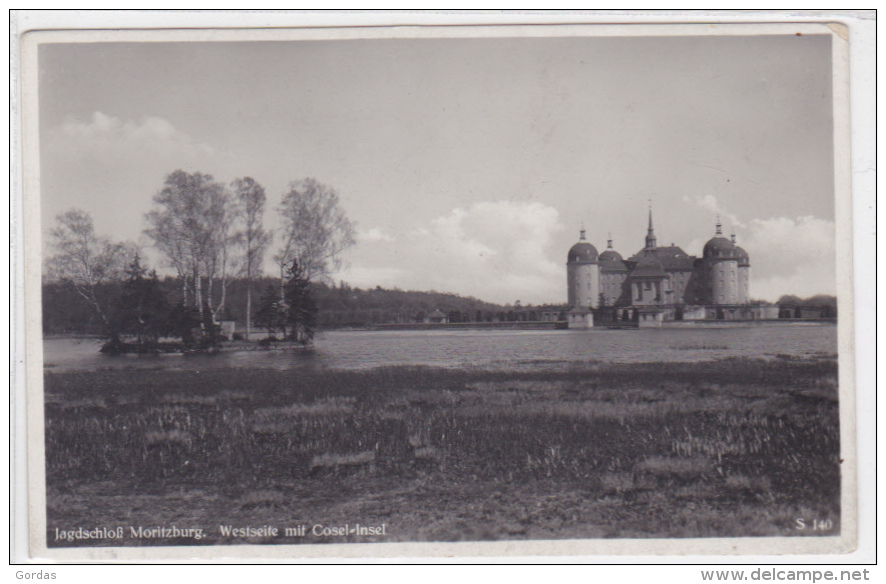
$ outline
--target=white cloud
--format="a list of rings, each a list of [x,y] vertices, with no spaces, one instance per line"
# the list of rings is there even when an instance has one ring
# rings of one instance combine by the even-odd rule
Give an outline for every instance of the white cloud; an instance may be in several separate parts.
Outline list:
[[[78,149],[75,153],[117,157],[139,151],[145,154],[187,156],[212,154],[212,150],[208,145],[196,142],[186,134],[178,130],[167,120],[157,117],[145,117],[137,121],[125,120],[95,111],[88,120],[73,117],[69,117],[51,133],[51,142],[55,144],[75,145]]]
[[[751,291],[752,298],[773,301],[777,301],[782,295],[791,294],[806,298],[819,294],[836,294],[833,274],[833,270],[820,265],[809,265],[791,274],[783,275],[776,275],[764,278],[756,277],[752,268]]]
[[[821,257],[833,255],[835,244],[835,227],[834,222],[807,215],[793,219],[785,217],[752,220],[750,229],[751,237],[747,245],[757,248],[762,248],[766,247],[782,249],[790,253],[801,253],[805,255],[813,255]]]
[[[834,295],[836,288],[835,257],[835,222],[812,216],[758,218],[744,221],[724,207],[713,195],[691,197],[684,196],[683,201],[694,205],[710,213],[720,214],[726,235],[735,227],[739,237],[738,244],[748,251],[752,267],[752,297],[773,300],[784,294],[794,294],[805,297],[821,293]],[[689,250],[697,250],[700,254],[704,241],[696,239],[690,243]]]
[[[137,238],[143,227],[142,216],[151,207],[151,197],[163,184],[164,176],[176,169],[206,172],[218,167],[217,155],[210,147],[195,140],[166,120],[158,117],[146,117],[136,120],[126,120],[95,111],[88,119],[68,117],[59,125],[49,129],[41,149],[44,163],[41,170],[41,197],[49,214],[43,219],[51,226],[55,213],[71,207],[86,209],[93,215],[97,230],[115,239],[124,240]]]
[[[728,210],[719,202],[715,196],[708,194],[709,195],[699,196],[697,195],[692,198],[683,195],[683,202],[693,203],[705,211],[719,215],[722,222],[728,227],[746,228],[746,224],[740,220],[738,216]]]
[[[795,294],[804,298],[819,293],[834,294],[836,290],[835,251],[835,225],[833,221],[825,220],[812,216],[801,216],[796,218],[780,217],[750,220],[745,239],[739,243],[750,255],[752,267],[752,296],[774,300],[784,294]]]
[[[554,234],[562,229],[557,209],[537,202],[483,201],[466,208],[458,208],[423,225],[414,226],[398,241],[377,236],[363,240],[351,260],[351,269],[342,276],[345,280],[361,281],[372,275],[380,280],[362,285],[396,286],[409,289],[449,291],[502,303],[518,300],[534,303],[554,301],[564,295],[565,267],[549,259]],[[561,250],[553,250],[556,257],[562,256]]]
[[[556,208],[536,202],[485,201],[457,209],[424,224],[406,226],[403,234],[395,238],[378,228],[366,231],[350,260],[351,268],[340,276],[358,287],[373,287],[377,285],[407,289],[448,291],[508,304],[518,299],[526,303],[558,302],[565,298],[565,266],[561,261],[567,250],[553,247],[555,235],[563,229]],[[806,297],[821,293],[834,294],[836,289],[834,256],[835,242],[834,222],[811,216],[750,219],[738,231],[738,243],[750,254],[752,275],[751,296],[772,301],[786,293]],[[683,249],[692,254],[700,254],[707,238],[693,240]]]
[[[359,232],[357,238],[360,243],[387,242],[394,241],[394,237],[378,228],[370,228],[370,229]]]

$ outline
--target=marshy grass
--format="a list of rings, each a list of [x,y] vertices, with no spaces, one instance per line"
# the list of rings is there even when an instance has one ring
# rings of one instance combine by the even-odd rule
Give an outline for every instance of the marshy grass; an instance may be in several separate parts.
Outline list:
[[[112,524],[116,521],[179,521],[183,515],[204,528],[239,518],[246,522],[308,516],[323,521],[386,521],[400,540],[590,537],[692,537],[796,534],[793,512],[799,505],[839,525],[840,454],[835,360],[819,359],[728,359],[704,363],[592,364],[531,371],[386,367],[362,371],[266,370],[45,372],[48,526]],[[169,502],[182,493],[202,493],[175,504]],[[211,535],[199,543],[220,543],[221,535]],[[453,517],[465,517],[459,531],[454,529]]]
[[[371,450],[363,452],[348,454],[323,454],[315,456],[311,461],[310,468],[312,471],[317,469],[324,468],[357,467],[373,463],[376,459],[376,452]]]
[[[702,343],[686,343],[672,347],[677,350],[695,350],[706,351],[725,350],[729,350],[729,345],[717,343],[700,342]]]

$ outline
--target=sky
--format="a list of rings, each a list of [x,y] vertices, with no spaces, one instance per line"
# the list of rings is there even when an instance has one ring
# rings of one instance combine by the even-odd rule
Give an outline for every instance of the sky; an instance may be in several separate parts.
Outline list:
[[[42,225],[45,241],[58,213],[77,207],[92,215],[99,235],[140,242],[153,266],[164,265],[144,235],[145,217],[166,175],[177,169],[208,173],[224,183],[249,175],[267,188],[267,227],[277,227],[276,207],[291,181],[310,176],[336,189],[347,216],[356,224],[358,244],[344,255],[345,267],[333,277],[356,286],[451,292],[501,303],[564,303],[566,299],[566,254],[584,224],[590,241],[602,252],[610,233],[616,250],[628,257],[643,247],[650,201],[659,245],[677,244],[694,256],[713,235],[717,216],[751,256],[751,297],[773,301],[783,294],[836,293],[830,37],[810,36],[485,38],[475,39],[374,39],[333,41],[43,44],[39,53],[39,95]]]

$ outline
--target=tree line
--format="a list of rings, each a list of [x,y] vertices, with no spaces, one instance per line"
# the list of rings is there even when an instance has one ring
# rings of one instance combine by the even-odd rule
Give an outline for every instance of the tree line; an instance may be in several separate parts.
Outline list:
[[[310,282],[310,297],[317,309],[312,324],[318,329],[352,328],[392,323],[419,323],[436,310],[442,311],[452,323],[481,322],[538,321],[546,314],[555,313],[563,319],[567,310],[566,305],[505,305],[486,302],[472,297],[433,291],[408,291],[378,286],[370,288],[353,287],[345,282],[332,283]],[[253,307],[252,326],[276,335],[281,334],[280,315],[273,312],[279,295],[280,278],[266,275],[249,282],[243,277],[229,279],[226,306],[219,314],[220,321],[235,321],[238,331],[246,328],[247,290],[251,287],[257,292]],[[43,288],[43,327],[46,334],[101,334],[101,323],[94,311],[72,288],[62,282],[45,282]],[[166,276],[149,285],[160,290],[167,306],[179,306],[182,286],[176,276]],[[113,286],[109,285],[98,291],[99,297],[114,296]],[[154,277],[148,272],[142,277],[150,280]],[[125,334],[135,335],[131,328]]]
[[[778,299],[777,303],[780,308],[780,318],[798,318],[802,316],[804,309],[814,309],[819,312],[822,318],[834,318],[838,317],[837,298],[832,295],[817,295],[806,298],[802,298],[795,295],[783,295]]]
[[[247,339],[254,317],[264,319],[276,333],[306,344],[312,339],[317,307],[311,295],[312,283],[327,279],[340,265],[342,252],[355,244],[354,227],[342,209],[336,190],[311,178],[291,182],[276,209],[283,222],[275,234],[263,226],[267,198],[263,187],[251,177],[238,178],[227,186],[207,174],[177,170],[167,176],[162,187],[153,198],[153,208],[145,215],[146,233],[167,268],[175,270],[176,294],[168,290],[169,278],[161,281],[156,271],[143,265],[139,248],[133,242],[115,242],[96,233],[91,215],[76,208],[60,213],[51,232],[52,253],[47,260],[44,275],[44,315],[58,321],[57,311],[89,309],[91,323],[108,339],[107,349],[114,351],[125,349],[124,335],[135,337],[138,349],[155,349],[161,337],[178,337],[186,347],[211,348],[218,345],[222,317],[231,309],[228,293],[233,279],[245,282],[244,313]],[[267,297],[258,311],[253,307],[254,282],[263,276],[263,263],[269,249],[278,275],[273,298]],[[76,294],[80,308],[63,302],[66,292]]]

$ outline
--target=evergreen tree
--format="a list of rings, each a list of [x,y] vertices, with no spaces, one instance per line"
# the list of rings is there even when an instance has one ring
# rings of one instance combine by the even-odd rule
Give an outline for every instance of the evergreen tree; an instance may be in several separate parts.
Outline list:
[[[181,338],[185,347],[193,347],[196,343],[197,339],[195,339],[193,332],[199,329],[201,321],[199,311],[194,307],[179,303],[170,310],[169,316],[165,330],[165,335]]]
[[[146,269],[141,266],[138,253],[126,270],[126,279],[124,283],[118,314],[121,332],[136,336],[139,351],[149,351],[155,349],[160,337],[167,333],[170,314],[170,307],[155,271],[148,274]]]
[[[290,330],[290,338],[306,345],[312,341],[316,326],[317,305],[311,293],[311,285],[306,273],[297,260],[293,260],[288,270],[288,279],[284,286],[285,314],[285,321]]]
[[[283,316],[283,307],[276,289],[274,285],[268,285],[259,300],[259,304],[255,313],[255,324],[267,330],[270,335],[274,335],[278,331],[282,330],[285,337],[285,322]]]

